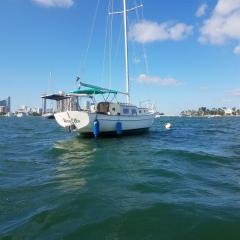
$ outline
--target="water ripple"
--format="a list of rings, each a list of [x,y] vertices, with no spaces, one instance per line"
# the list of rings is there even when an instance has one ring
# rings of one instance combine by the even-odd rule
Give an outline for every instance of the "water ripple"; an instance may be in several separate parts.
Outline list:
[[[170,118],[164,117],[156,120],[150,132],[143,135],[120,138],[86,139],[65,132],[53,121],[47,121],[40,118],[18,119],[0,118],[0,239],[161,239],[240,239],[239,229],[240,219],[240,137],[239,133],[240,123],[237,118]],[[173,123],[173,129],[169,131],[165,130],[163,126],[165,122]]]

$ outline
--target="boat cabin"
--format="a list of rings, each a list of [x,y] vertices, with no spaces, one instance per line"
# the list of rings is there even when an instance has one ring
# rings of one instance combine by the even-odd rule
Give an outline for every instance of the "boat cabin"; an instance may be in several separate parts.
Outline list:
[[[120,115],[121,113],[120,108],[120,104],[116,103],[108,102],[99,102],[97,105],[97,110],[96,112],[101,114],[114,115]]]
[[[56,101],[56,105],[54,110],[52,111],[54,112],[73,111],[79,110],[78,109],[78,98],[75,96],[69,96],[64,93],[60,92],[59,93],[47,95],[42,95],[41,97],[43,101],[42,105],[43,107],[43,114],[49,113],[49,111],[47,111],[47,100],[54,101]]]
[[[42,95],[43,103],[43,113],[46,113],[46,100],[56,100],[56,107],[54,112],[75,111],[84,111],[88,112],[115,116],[119,115],[124,116],[136,116],[149,114],[148,108],[139,108],[133,105],[122,103],[117,102],[116,96],[118,92],[113,90],[105,89],[87,84],[82,83],[80,84],[84,86],[88,86],[88,89],[79,89],[69,92],[71,93],[66,94],[62,92],[55,94],[46,95]],[[113,94],[116,102],[108,101],[104,96],[104,94]],[[96,95],[102,95],[104,100],[105,101],[97,102],[95,98]]]
[[[129,105],[121,103],[105,102],[99,102],[97,105],[96,112],[101,114],[112,115],[131,116],[144,115],[148,113],[148,109],[146,108],[139,108],[133,105]]]

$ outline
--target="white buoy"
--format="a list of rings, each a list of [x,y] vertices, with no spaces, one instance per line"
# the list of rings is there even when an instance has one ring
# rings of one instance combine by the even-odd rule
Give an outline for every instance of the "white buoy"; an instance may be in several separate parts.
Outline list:
[[[171,129],[172,128],[172,124],[171,123],[167,123],[164,125],[165,129]]]

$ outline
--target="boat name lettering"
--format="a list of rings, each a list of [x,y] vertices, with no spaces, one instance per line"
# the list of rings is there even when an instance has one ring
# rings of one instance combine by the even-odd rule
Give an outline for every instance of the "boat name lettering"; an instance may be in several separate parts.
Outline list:
[[[63,121],[66,123],[71,123],[69,124],[74,123],[80,123],[80,120],[79,120],[75,118],[67,119],[63,118]]]

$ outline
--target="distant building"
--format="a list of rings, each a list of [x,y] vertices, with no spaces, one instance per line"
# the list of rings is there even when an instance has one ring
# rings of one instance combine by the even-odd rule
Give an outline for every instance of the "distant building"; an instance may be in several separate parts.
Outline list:
[[[28,106],[24,105],[22,105],[17,111],[17,112],[28,113],[30,109]]]
[[[2,112],[4,108],[5,110],[4,109],[5,113],[11,112],[11,98],[10,97],[6,98],[8,99],[0,100],[0,106],[2,107],[1,110]]]
[[[32,113],[41,114],[42,114],[42,108],[36,107],[34,108],[32,108],[31,111]]]
[[[227,115],[232,115],[233,114],[233,110],[231,109],[226,109],[224,111],[226,116]]]
[[[8,100],[8,107],[7,112],[11,112],[11,100],[10,95],[7,100]]]
[[[37,112],[38,114],[42,114],[43,110],[42,108],[37,108]]]
[[[6,114],[6,107],[4,106],[0,106],[0,115],[2,115]]]

